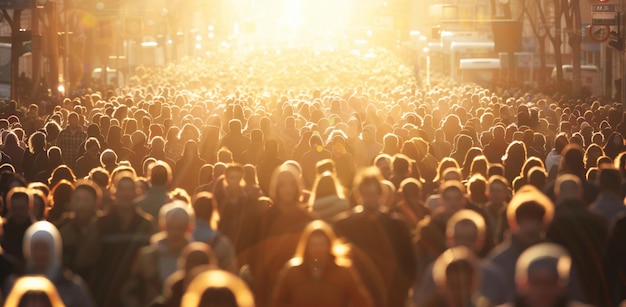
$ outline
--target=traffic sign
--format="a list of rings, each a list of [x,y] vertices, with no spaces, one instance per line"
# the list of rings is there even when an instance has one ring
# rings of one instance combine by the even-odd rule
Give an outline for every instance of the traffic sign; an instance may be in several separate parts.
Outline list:
[[[615,13],[616,11],[616,4],[592,4],[592,13]]]
[[[609,25],[603,26],[592,25],[588,27],[588,32],[590,39],[596,42],[600,43],[604,42],[608,40],[610,36],[610,29]]]
[[[597,18],[596,16],[592,15],[592,25],[606,26],[610,26],[617,25],[617,22],[614,16],[610,19],[606,18]]]
[[[32,7],[33,5],[33,0],[0,0],[0,9],[27,9]]]

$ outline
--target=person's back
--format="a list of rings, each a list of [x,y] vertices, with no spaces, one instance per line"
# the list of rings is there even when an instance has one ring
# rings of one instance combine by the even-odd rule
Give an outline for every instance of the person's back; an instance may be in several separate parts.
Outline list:
[[[622,243],[626,241],[626,214],[622,214],[616,217],[614,226],[612,231],[609,235],[609,239],[607,244],[607,248],[605,264],[607,275],[607,279],[610,290],[613,297],[612,303],[616,305],[626,299],[626,284],[623,278],[626,274],[626,245]]]
[[[497,126],[493,128],[493,138],[491,142],[484,147],[483,152],[489,163],[502,163],[502,157],[506,151],[507,144],[504,138],[505,131],[502,126]]]
[[[402,221],[393,219],[379,211],[378,197],[383,190],[380,184],[380,174],[377,169],[371,168],[358,177],[359,195],[368,194],[367,198],[362,200],[363,204],[361,212],[355,212],[336,222],[334,227],[337,234],[369,257],[375,267],[381,275],[388,294],[387,306],[401,306],[407,298],[409,288],[415,276],[416,267],[408,229]],[[362,263],[356,266],[363,267]]]
[[[309,223],[305,228],[298,244],[294,257],[290,260],[282,271],[276,287],[273,293],[272,306],[371,306],[371,299],[364,289],[360,281],[351,271],[349,266],[340,265],[342,255],[337,255],[336,248],[338,244],[336,237],[329,225],[319,220]]]
[[[602,167],[599,171],[596,181],[597,185],[600,187],[601,191],[595,201],[591,204],[590,209],[593,212],[603,217],[606,223],[610,228],[615,218],[621,214],[626,212],[626,207],[623,199],[620,195],[620,175],[618,169],[612,168]]]
[[[136,184],[133,178],[124,175],[114,184],[116,192],[115,197],[116,202],[107,214],[98,219],[96,230],[88,234],[88,238],[79,251],[78,256],[81,260],[81,267],[90,268],[93,275],[90,279],[91,290],[100,306],[120,306],[120,294],[124,281],[128,279],[130,272],[130,268],[135,258],[137,252],[140,248],[149,244],[149,239],[154,230],[151,218],[134,206],[133,200],[136,196]]]
[[[240,163],[244,163],[243,158],[243,154],[246,150],[250,142],[250,139],[241,133],[242,124],[239,120],[233,119],[229,123],[230,132],[222,139],[221,144],[222,146],[227,148],[233,153],[233,157],[234,161]]]
[[[169,199],[167,186],[172,183],[172,172],[170,166],[166,163],[162,161],[158,161],[149,167],[147,176],[151,186],[144,195],[136,200],[136,206],[144,212],[151,216],[153,218],[153,222],[156,228],[159,211],[161,208]]]
[[[331,157],[331,153],[325,149],[324,150],[322,139],[317,135],[312,135],[309,140],[309,150],[305,153],[303,155],[299,162],[302,167],[302,173],[305,185],[307,188],[311,188],[315,180],[317,174],[316,167],[316,163],[324,159],[328,159]]]
[[[78,114],[74,113],[70,113],[68,120],[69,123],[67,127],[61,131],[56,142],[61,149],[65,163],[70,167],[74,167],[76,161],[78,157],[78,153],[80,148],[80,144],[86,139],[87,135],[82,129],[79,125],[78,120],[79,122]]]
[[[603,260],[603,256],[608,239],[607,230],[607,225],[602,217],[585,209],[584,204],[579,200],[565,200],[557,205],[554,218],[546,233],[546,238],[550,241],[558,244],[566,248],[572,257],[572,265],[578,274],[580,283],[583,289],[583,297],[588,302],[596,306],[605,306],[609,304],[610,299]]]

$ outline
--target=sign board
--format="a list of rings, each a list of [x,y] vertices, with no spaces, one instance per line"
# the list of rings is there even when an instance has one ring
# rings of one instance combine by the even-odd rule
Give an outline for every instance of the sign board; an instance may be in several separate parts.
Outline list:
[[[616,11],[616,5],[614,4],[592,4],[592,13],[615,13]]]
[[[603,17],[599,18],[594,15],[592,15],[592,25],[607,26],[612,26],[617,25],[617,22],[614,15],[613,14],[613,18],[605,18]]]
[[[33,4],[33,0],[0,0],[0,9],[26,9],[31,8]]]
[[[592,25],[605,26],[617,25],[616,14],[616,5],[614,4],[598,3],[600,4],[592,4],[591,9]]]

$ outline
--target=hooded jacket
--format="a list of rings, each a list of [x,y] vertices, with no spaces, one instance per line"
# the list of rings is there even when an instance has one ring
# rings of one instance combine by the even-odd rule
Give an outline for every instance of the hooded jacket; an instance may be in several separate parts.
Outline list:
[[[68,271],[65,271],[62,266],[62,240],[59,232],[54,225],[46,221],[41,221],[35,223],[28,228],[24,236],[24,240],[23,247],[25,259],[25,273],[43,275],[53,283],[66,307],[90,307],[95,305],[82,279]],[[43,243],[48,247],[49,253],[49,257],[45,271],[39,271],[35,268],[34,257],[35,259],[33,245],[37,243]]]

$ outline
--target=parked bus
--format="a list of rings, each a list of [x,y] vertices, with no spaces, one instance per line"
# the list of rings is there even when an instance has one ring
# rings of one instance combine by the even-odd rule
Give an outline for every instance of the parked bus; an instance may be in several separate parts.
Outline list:
[[[475,83],[481,85],[490,84],[499,77],[500,70],[501,68],[500,59],[496,58],[472,58],[470,59],[461,59],[459,67],[461,82],[468,83]]]

